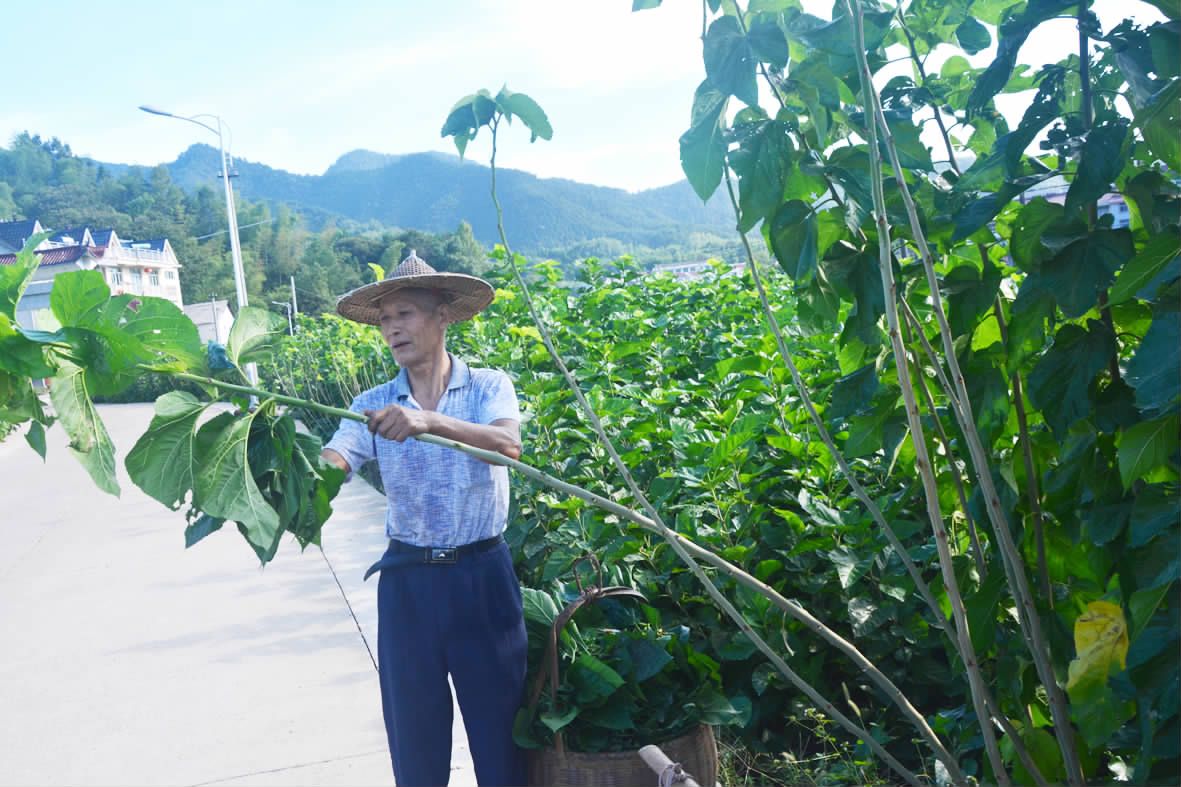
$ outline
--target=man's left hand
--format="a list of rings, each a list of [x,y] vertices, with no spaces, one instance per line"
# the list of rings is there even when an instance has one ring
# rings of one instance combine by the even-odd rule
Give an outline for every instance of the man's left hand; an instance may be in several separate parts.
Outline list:
[[[364,413],[369,419],[367,426],[371,433],[399,443],[415,435],[428,432],[430,428],[429,414],[423,411],[404,407],[396,404],[391,404],[377,411],[365,410]]]

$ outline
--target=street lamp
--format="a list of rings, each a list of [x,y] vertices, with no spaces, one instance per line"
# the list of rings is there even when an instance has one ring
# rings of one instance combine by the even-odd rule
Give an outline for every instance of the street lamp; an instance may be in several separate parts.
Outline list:
[[[229,229],[234,276],[239,310],[248,305],[238,228],[230,181],[230,159],[227,155],[224,144],[222,128],[224,124],[220,116],[209,114],[200,114],[192,116],[181,116],[150,106],[142,105],[138,108],[147,113],[182,120],[196,124],[214,133],[218,137]],[[252,386],[256,386],[258,382],[257,365],[252,362],[247,364],[246,370],[247,376]],[[203,117],[212,118],[218,123],[216,128],[197,119]]]
[[[294,334],[292,316],[291,312],[292,308],[292,304],[289,302],[279,302],[271,301],[272,305],[282,306],[285,310],[289,328],[289,335],[293,336]]]

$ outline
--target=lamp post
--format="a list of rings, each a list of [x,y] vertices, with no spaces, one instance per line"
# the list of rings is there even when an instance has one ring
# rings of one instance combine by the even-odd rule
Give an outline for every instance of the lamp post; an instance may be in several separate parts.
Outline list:
[[[289,302],[276,302],[272,301],[271,304],[283,307],[285,310],[289,328],[289,335],[293,336],[294,334],[291,309],[292,311],[292,304]]]
[[[186,121],[200,126],[217,135],[222,167],[222,173],[230,237],[231,252],[239,311],[248,304],[238,228],[230,181],[230,159],[227,155],[225,148],[222,128],[224,124],[220,116],[209,114],[200,114],[192,116],[181,116],[150,106],[142,105],[138,108],[147,113]],[[246,370],[247,376],[252,386],[258,386],[257,365],[252,362],[247,364]],[[217,124],[216,128],[196,118],[213,118]]]

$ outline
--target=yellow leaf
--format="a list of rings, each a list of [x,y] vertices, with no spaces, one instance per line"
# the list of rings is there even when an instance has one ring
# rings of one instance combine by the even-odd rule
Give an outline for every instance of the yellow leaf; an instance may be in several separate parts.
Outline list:
[[[1118,659],[1121,669],[1126,668],[1126,656],[1129,645],[1127,626],[1122,610],[1118,605],[1103,601],[1095,601],[1087,605],[1087,609],[1075,622],[1074,633],[1077,658],[1070,662],[1067,688],[1071,688],[1083,678],[1089,676],[1105,681],[1113,658]]]

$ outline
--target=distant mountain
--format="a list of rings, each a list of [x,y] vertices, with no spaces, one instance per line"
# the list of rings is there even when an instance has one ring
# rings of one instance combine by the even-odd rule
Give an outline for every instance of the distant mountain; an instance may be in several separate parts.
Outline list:
[[[358,149],[343,155],[321,175],[297,175],[242,159],[235,159],[236,187],[248,200],[284,203],[304,213],[313,225],[337,217],[433,232],[451,232],[463,221],[469,222],[478,241],[489,246],[499,241],[490,193],[489,167],[444,153],[383,154]],[[525,252],[543,248],[552,249],[599,238],[614,238],[624,243],[655,247],[683,242],[691,232],[707,232],[728,237],[735,224],[729,203],[719,194],[703,205],[686,181],[637,193],[552,178],[544,179],[518,170],[498,169],[498,195],[504,209],[506,232],[513,246]],[[167,166],[174,181],[187,189],[218,184],[219,151],[207,145],[193,145]],[[123,166],[106,164],[116,174]]]

